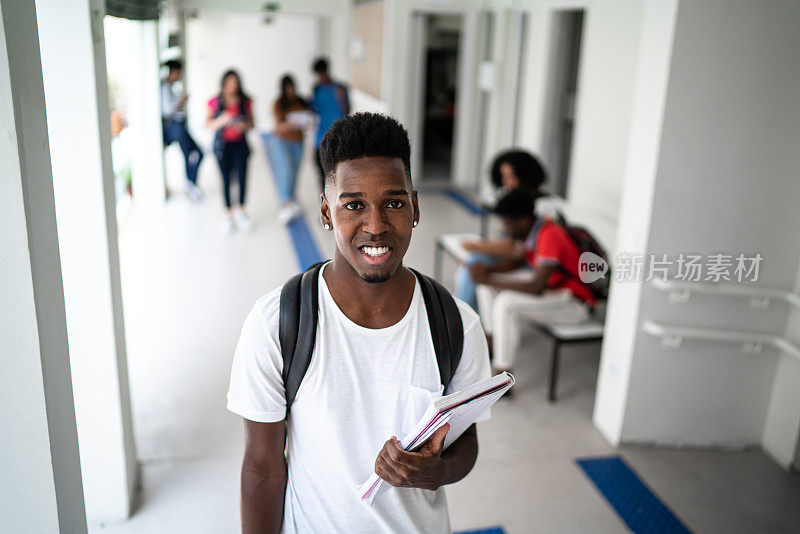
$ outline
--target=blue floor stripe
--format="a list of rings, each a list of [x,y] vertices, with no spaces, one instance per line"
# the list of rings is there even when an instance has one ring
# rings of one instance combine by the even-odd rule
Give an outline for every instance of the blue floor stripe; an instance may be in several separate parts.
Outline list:
[[[505,534],[504,528],[497,526],[499,527],[489,527],[481,529],[454,532],[454,534]]]
[[[446,190],[445,194],[465,209],[471,214],[475,216],[481,216],[486,211],[471,199],[462,193],[455,190]]]
[[[687,528],[659,499],[641,480],[633,470],[617,455],[607,457],[576,459],[577,463],[621,518],[634,533],[690,533]]]
[[[480,216],[487,212],[484,208],[475,202],[470,198],[464,194],[458,191],[450,189],[443,190],[444,194],[461,206],[472,215],[476,216]]]
[[[323,260],[323,258],[304,216],[301,215],[290,221],[287,227],[293,242],[299,266],[301,272],[307,270],[310,266]]]

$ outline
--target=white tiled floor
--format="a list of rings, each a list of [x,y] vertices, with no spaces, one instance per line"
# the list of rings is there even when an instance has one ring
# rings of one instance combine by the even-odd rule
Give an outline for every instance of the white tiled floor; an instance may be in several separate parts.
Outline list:
[[[242,320],[256,298],[275,287],[298,269],[288,232],[275,220],[276,200],[261,150],[257,146],[251,159],[249,210],[257,226],[251,235],[220,236],[218,227],[222,213],[213,159],[208,157],[201,172],[201,185],[212,194],[201,205],[192,205],[179,195],[162,206],[134,208],[121,231],[120,239],[127,345],[136,439],[143,472],[140,507],[128,522],[93,526],[94,533],[238,532],[238,472],[241,453],[241,421],[224,409],[231,356]],[[573,462],[576,457],[620,453],[607,444],[590,423],[599,347],[564,348],[559,402],[552,405],[544,401],[547,342],[530,331],[520,360],[515,398],[502,401],[493,412],[493,419],[479,426],[481,450],[476,468],[464,481],[447,488],[454,529],[502,525],[508,533],[549,532],[625,532],[624,525]],[[800,531],[800,480],[786,474],[756,450],[736,453],[626,449],[620,452],[691,529],[706,532]],[[431,274],[434,238],[441,232],[477,230],[477,221],[443,195],[421,194],[422,219],[407,257],[409,264]],[[318,227],[318,191],[314,167],[306,162],[298,192],[323,253],[330,256],[333,245],[329,234]]]

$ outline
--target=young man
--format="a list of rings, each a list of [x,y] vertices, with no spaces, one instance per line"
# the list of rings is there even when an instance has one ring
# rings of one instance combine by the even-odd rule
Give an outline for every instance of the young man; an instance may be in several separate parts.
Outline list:
[[[420,217],[416,193],[411,183],[408,133],[393,118],[362,112],[334,123],[319,148],[327,182],[321,201],[321,225],[332,233],[336,244],[334,259],[325,265],[319,276],[317,333],[311,360],[287,419],[279,330],[280,287],[258,300],[245,322],[234,358],[227,408],[244,417],[245,447],[241,481],[242,521],[244,534],[272,532],[303,533],[329,532],[370,533],[386,532],[441,533],[451,532],[443,486],[466,477],[476,460],[478,447],[475,424],[443,452],[442,443],[449,428],[446,424],[419,452],[404,452],[395,437],[414,425],[429,401],[443,393],[424,302],[416,277],[402,262]],[[489,376],[488,350],[478,316],[465,304],[457,300],[464,331],[463,353],[446,393],[457,391]],[[395,487],[376,497],[371,506],[362,503],[357,489],[374,472]]]
[[[545,324],[575,324],[585,321],[596,300],[590,288],[582,283],[578,276],[578,263],[580,251],[564,227],[534,214],[534,195],[520,188],[510,192],[499,201],[493,212],[502,218],[507,235],[521,245],[516,256],[492,266],[476,263],[469,266],[472,278],[478,284],[477,293],[479,311],[484,327],[492,336],[494,366],[497,371],[510,370],[513,364],[514,351],[519,337],[518,319],[526,319]]]
[[[184,155],[187,178],[187,196],[194,202],[201,200],[203,196],[202,191],[196,186],[198,169],[203,156],[202,152],[198,146],[189,134],[186,128],[186,117],[185,106],[189,96],[183,91],[176,90],[176,83],[182,78],[182,62],[175,60],[169,60],[164,64],[168,69],[168,75],[161,85],[162,122],[164,143],[165,147],[177,141]]]
[[[312,100],[309,105],[317,114],[319,118],[318,130],[315,140],[315,157],[319,169],[321,186],[323,193],[325,189],[325,173],[320,156],[320,145],[325,134],[334,122],[350,113],[350,105],[348,91],[346,86],[331,79],[328,70],[328,61],[320,56],[313,64],[313,70],[315,77]]]

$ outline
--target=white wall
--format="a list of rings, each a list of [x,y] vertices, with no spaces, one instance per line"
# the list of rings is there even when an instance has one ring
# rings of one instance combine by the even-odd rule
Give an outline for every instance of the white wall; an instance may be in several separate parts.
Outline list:
[[[568,193],[568,214],[573,219],[588,226],[610,252],[614,248],[623,178],[630,134],[633,95],[642,31],[644,4],[638,0],[593,1],[539,0],[521,2],[521,6],[528,13],[527,46],[518,134],[519,144],[544,158],[544,127],[548,68],[551,54],[549,49],[553,14],[560,9],[585,8],[579,65],[578,82]]]
[[[35,8],[33,0],[0,0],[0,111],[0,272],[0,442],[0,455],[3,465],[0,480],[0,520],[4,531],[37,534],[57,532],[86,532],[76,427],[73,407],[63,290],[57,238],[53,189]]]
[[[793,56],[800,44],[795,22],[800,18],[800,5],[776,1],[755,4],[747,1],[704,0],[678,3],[665,99],[653,98],[636,109],[635,124],[663,109],[662,135],[655,138],[635,128],[626,180],[626,197],[617,246],[675,257],[680,253],[760,253],[764,256],[758,286],[792,289],[795,285],[800,249],[800,234],[778,230],[800,226],[800,213],[794,208],[800,192],[796,174],[800,166],[800,96],[795,89],[800,83],[800,67]],[[761,444],[772,392],[778,355],[769,349],[759,356],[745,356],[737,346],[710,342],[687,342],[678,350],[667,349],[638,329],[644,319],[676,324],[783,334],[788,310],[776,304],[766,311],[749,310],[746,301],[693,298],[685,307],[669,304],[665,295],[648,286],[618,291],[623,284],[616,285],[609,311],[609,335],[604,345],[594,421],[615,441],[691,445],[744,446]],[[630,372],[627,396],[622,403],[613,387],[623,387],[618,377]],[[652,55],[663,57],[670,48],[669,32],[662,32],[661,52],[652,48]],[[650,156],[656,146],[656,158],[644,163],[636,152]],[[646,41],[659,33],[646,30]],[[656,74],[662,63],[650,63]],[[664,9],[650,2],[647,9]]]
[[[190,98],[188,106],[190,129],[206,149],[210,148],[213,133],[204,129],[208,99],[219,92],[221,75],[229,68],[234,68],[240,73],[245,91],[253,98],[254,115],[257,131],[270,130],[273,124],[272,106],[279,93],[279,80],[284,73],[293,74],[299,94],[306,97],[310,95],[313,84],[312,63],[319,51],[317,24],[315,16],[283,14],[276,16],[271,24],[263,24],[261,14],[244,12],[230,12],[200,9],[197,18],[189,18],[186,25],[187,37],[186,61],[187,67],[187,88]],[[251,141],[261,143],[256,138]]]
[[[102,0],[75,2],[69,5],[57,0],[38,0],[37,5],[52,164],[72,375],[87,515],[90,522],[121,520],[129,516],[135,491],[137,466],[134,448],[121,299],[113,175],[111,166],[108,92],[103,38],[94,40],[92,35],[103,36],[101,16],[90,18],[91,8],[102,14]]]
[[[647,250],[647,235],[652,215],[656,170],[659,158],[659,144],[662,127],[678,0],[650,0],[645,3],[641,39],[633,93],[630,145],[626,157],[623,187],[615,249],[630,254],[645,254]],[[615,445],[620,442],[627,403],[634,344],[639,323],[639,310],[642,288],[640,283],[612,283],[606,316],[606,329],[603,342],[593,418],[594,423],[608,441]]]
[[[292,0],[288,2],[280,2],[279,14],[295,16],[300,15],[315,17],[317,24],[317,53],[327,56],[330,60],[332,77],[344,80],[349,79],[349,44],[351,11],[351,0]],[[263,0],[182,0],[181,3],[188,17],[194,12],[221,13],[225,12],[232,13],[249,14],[263,13],[262,9],[264,4]],[[293,36],[292,42],[301,42],[306,36],[302,34]],[[262,59],[273,59],[268,52],[260,51]],[[310,65],[303,65],[298,67],[310,71]],[[195,45],[187,42],[187,49]],[[289,49],[281,49],[283,53]]]

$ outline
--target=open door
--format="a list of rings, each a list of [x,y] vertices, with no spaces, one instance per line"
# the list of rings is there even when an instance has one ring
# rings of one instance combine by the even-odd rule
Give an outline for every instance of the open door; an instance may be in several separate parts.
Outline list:
[[[460,50],[462,41],[463,16],[456,14],[419,13],[414,15],[412,31],[414,65],[413,118],[412,136],[414,140],[416,155],[412,164],[423,182],[452,183],[456,127],[458,111],[456,104],[458,91]]]
[[[549,172],[549,189],[553,193],[565,199],[568,189],[568,181],[573,133],[575,124],[575,108],[584,10],[564,10],[554,13],[550,50],[551,54],[549,71],[544,139],[545,159]]]

